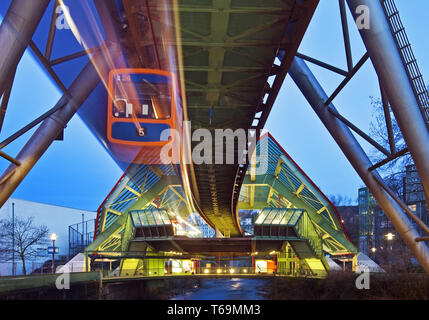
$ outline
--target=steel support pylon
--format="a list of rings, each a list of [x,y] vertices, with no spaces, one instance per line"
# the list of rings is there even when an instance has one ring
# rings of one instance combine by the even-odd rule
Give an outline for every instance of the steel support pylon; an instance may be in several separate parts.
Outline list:
[[[375,69],[389,100],[391,107],[407,145],[415,164],[424,189],[426,199],[429,199],[429,132],[414,92],[398,47],[395,42],[394,38],[381,1],[367,0],[347,0],[350,9],[356,20],[362,14],[362,10],[356,10],[360,6],[364,6],[369,10],[369,29],[360,28],[360,33]]]
[[[100,45],[101,49],[91,57],[91,61],[87,64],[70,86],[67,93],[73,98],[69,101],[65,95],[58,101],[57,105],[60,104],[65,105],[43,121],[20,152],[16,158],[20,163],[20,165],[11,164],[6,170],[0,178],[0,207],[4,204],[17,187],[55,139],[65,127],[69,121],[101,81],[101,77],[106,80],[111,67],[106,60],[107,55],[112,61],[120,55],[120,46],[114,43]]]
[[[46,9],[49,4],[50,0],[13,0],[4,18],[0,27],[0,96],[8,84],[11,76],[14,72],[38,25]]]
[[[408,218],[399,205],[383,188],[377,181],[379,175],[375,171],[371,173],[368,169],[373,165],[361,146],[348,127],[330,112],[329,108],[336,110],[333,104],[325,105],[328,97],[315,77],[302,59],[296,56],[290,68],[289,73],[296,84],[343,152],[356,171],[374,196],[380,206],[386,214],[401,237],[427,273],[429,273],[429,249],[424,242],[417,242],[416,239],[420,236]]]

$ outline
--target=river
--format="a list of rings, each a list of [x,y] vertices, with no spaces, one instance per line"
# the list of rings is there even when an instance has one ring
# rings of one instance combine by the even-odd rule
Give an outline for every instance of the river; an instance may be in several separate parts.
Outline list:
[[[270,280],[264,279],[234,278],[226,279],[217,278],[219,279],[205,279],[201,280],[201,286],[197,289],[175,297],[170,300],[265,300],[270,284]]]

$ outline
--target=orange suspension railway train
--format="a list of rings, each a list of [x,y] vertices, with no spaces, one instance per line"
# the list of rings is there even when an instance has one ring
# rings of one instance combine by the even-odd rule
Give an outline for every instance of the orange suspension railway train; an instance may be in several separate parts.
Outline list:
[[[124,68],[110,71],[108,86],[109,92],[107,111],[107,137],[113,148],[115,154],[123,161],[145,164],[159,164],[168,162],[172,157],[172,152],[180,152],[179,148],[183,117],[182,107],[177,92],[177,86],[174,73],[167,71],[153,69],[131,68]],[[162,148],[169,144],[169,153],[163,156],[169,156],[163,159]]]

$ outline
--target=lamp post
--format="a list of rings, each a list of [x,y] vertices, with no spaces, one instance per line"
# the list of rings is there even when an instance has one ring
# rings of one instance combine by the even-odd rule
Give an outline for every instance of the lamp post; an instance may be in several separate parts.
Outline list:
[[[52,248],[53,246],[52,253],[52,272],[54,275],[55,271],[55,242],[57,238],[57,235],[54,233],[53,232],[50,236],[50,240],[52,241]]]
[[[392,242],[390,241],[394,240],[395,235],[392,233],[390,232],[385,235],[388,242],[389,240],[390,244],[390,251],[392,251]]]
[[[394,239],[395,235],[392,233],[390,232],[385,235],[386,239],[389,243],[390,244],[388,252],[389,261],[391,264],[392,260],[392,242]]]

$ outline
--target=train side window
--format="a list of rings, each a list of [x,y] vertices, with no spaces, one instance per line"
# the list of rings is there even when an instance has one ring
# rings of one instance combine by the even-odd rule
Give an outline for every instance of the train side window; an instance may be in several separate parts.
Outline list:
[[[149,105],[145,103],[143,103],[142,106],[142,114],[143,116],[147,116],[149,113]]]
[[[113,107],[113,116],[118,118],[121,117],[121,118],[126,116],[125,115],[127,107],[127,103],[125,99],[118,99],[114,102]]]
[[[170,119],[172,114],[171,80],[169,77],[152,74],[129,73],[114,76],[113,91],[114,98],[112,114],[114,118],[134,118],[158,120]]]

